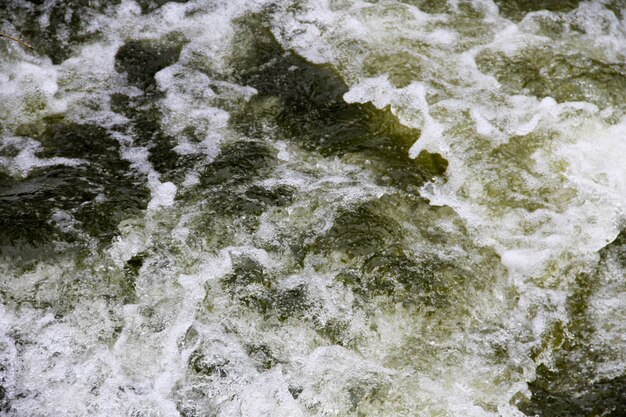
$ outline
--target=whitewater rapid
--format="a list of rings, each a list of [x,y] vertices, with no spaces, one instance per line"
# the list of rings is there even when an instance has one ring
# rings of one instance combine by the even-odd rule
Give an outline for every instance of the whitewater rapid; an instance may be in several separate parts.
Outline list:
[[[622,0],[524,2],[500,0],[290,0],[123,0],[90,2],[7,0],[0,1],[0,32],[31,42],[34,50],[0,37],[0,416],[246,416],[421,416],[425,417],[620,416],[626,412],[626,9]]]

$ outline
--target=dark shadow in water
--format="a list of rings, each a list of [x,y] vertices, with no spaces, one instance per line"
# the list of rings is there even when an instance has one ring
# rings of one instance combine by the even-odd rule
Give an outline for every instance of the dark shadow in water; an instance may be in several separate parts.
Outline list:
[[[136,0],[142,9],[142,13],[149,13],[160,8],[162,6],[168,3],[186,3],[190,0]]]
[[[559,13],[567,13],[576,9],[584,0],[494,0],[498,6],[501,15],[516,21],[522,20],[527,13],[544,10]],[[605,7],[613,12],[620,21],[622,19],[624,11],[624,4],[623,0],[610,0],[605,2]]]
[[[397,187],[405,191],[414,190],[426,181],[443,174],[447,167],[447,161],[437,154],[422,153],[415,159],[409,158],[409,148],[420,137],[420,131],[402,126],[388,109],[379,110],[370,103],[346,103],[342,97],[349,89],[336,72],[330,66],[313,64],[290,51],[283,50],[271,33],[262,23],[258,17],[248,17],[240,23],[240,34],[234,45],[242,45],[233,58],[236,82],[254,87],[258,93],[244,111],[233,117],[232,124],[245,134],[252,136],[263,136],[263,128],[268,122],[279,127],[279,134],[308,150],[315,151],[325,156],[355,155],[357,159],[370,165],[380,183]]]
[[[6,21],[16,29],[17,35],[32,45],[37,53],[49,57],[54,64],[59,64],[74,55],[80,46],[101,36],[101,31],[88,28],[96,14],[107,14],[120,4],[122,0],[79,0],[47,2],[43,0],[1,0],[0,5],[0,23]],[[144,14],[152,12],[169,3],[185,3],[189,0],[136,0]]]
[[[43,158],[61,157],[82,159],[86,163],[75,167],[58,165],[33,169],[26,178],[20,179],[0,173],[0,241],[3,247],[2,253],[14,252],[25,255],[23,244],[36,246],[58,238],[70,243],[79,237],[76,233],[62,232],[59,223],[66,223],[77,231],[81,231],[103,242],[108,242],[115,235],[120,221],[146,207],[149,196],[144,179],[133,174],[129,162],[121,159],[119,143],[103,128],[91,125],[82,125],[56,120],[48,120],[48,125],[41,131],[27,131],[32,127],[24,126],[19,129],[43,144],[37,156]],[[54,221],[51,216],[58,210],[64,211],[69,217],[63,214]]]
[[[495,2],[498,6],[502,15],[517,21],[521,20],[527,13],[535,11],[544,10],[555,12],[568,12],[576,9],[582,0],[495,0]]]
[[[118,72],[126,75],[128,83],[142,89],[142,95],[135,97],[131,97],[121,94],[113,94],[111,98],[111,106],[113,110],[127,117],[130,121],[126,128],[128,133],[133,137],[134,145],[148,147],[149,155],[148,159],[158,173],[162,175],[161,180],[179,182],[184,175],[184,168],[190,167],[199,158],[195,156],[182,156],[176,153],[173,149],[178,143],[176,139],[166,134],[161,127],[162,115],[157,101],[164,96],[158,88],[154,75],[161,70],[177,62],[186,39],[178,33],[173,33],[163,40],[158,41],[129,41],[120,47],[115,58],[115,67]]]
[[[552,372],[542,364],[538,370],[537,379],[528,385],[533,396],[530,401],[519,406],[520,410],[529,416],[552,417],[621,417],[626,416],[626,375],[608,380],[602,380],[594,383],[586,382],[588,375],[572,375],[564,376],[562,371]],[[579,384],[573,390],[569,390],[568,384],[572,378],[579,379]]]
[[[46,2],[42,0],[2,0],[0,4],[0,22],[5,20],[14,26],[20,37],[31,44],[36,52],[50,58],[54,64],[59,64],[74,54],[78,46],[95,39],[101,34],[97,31],[88,32],[87,28],[92,21],[94,13],[103,13],[109,6],[114,7],[122,0],[79,0]]]

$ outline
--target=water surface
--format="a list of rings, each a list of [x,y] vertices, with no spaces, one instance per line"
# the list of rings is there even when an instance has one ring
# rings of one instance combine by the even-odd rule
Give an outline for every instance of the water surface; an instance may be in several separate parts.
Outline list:
[[[33,50],[0,38],[0,416],[233,416],[612,417],[626,415],[626,10],[622,1],[242,0],[39,1],[7,0],[0,3],[0,31],[33,43]]]

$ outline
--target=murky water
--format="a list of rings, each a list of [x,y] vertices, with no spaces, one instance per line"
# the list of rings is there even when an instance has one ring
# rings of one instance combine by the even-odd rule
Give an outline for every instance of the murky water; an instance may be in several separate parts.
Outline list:
[[[47,1],[1,0],[0,31],[32,43],[34,50],[0,37],[0,416],[255,416],[508,416],[624,416],[626,409],[626,5],[623,1],[419,0]]]

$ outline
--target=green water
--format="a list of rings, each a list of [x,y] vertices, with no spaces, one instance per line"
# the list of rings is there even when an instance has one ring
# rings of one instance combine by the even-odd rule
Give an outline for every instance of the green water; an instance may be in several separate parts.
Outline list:
[[[624,416],[626,331],[624,117],[626,90],[624,5],[617,1],[243,1],[9,1],[0,5],[0,31],[32,42],[33,52],[0,38],[0,416],[541,416]]]

